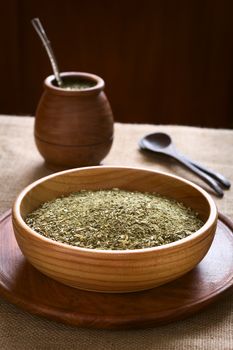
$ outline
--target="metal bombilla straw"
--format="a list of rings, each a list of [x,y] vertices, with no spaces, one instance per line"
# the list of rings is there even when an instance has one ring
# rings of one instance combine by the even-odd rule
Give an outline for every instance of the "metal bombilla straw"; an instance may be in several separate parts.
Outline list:
[[[61,79],[59,70],[57,62],[49,40],[41,23],[38,17],[31,20],[31,22],[32,24],[40,38],[45,48],[49,58],[54,74],[56,80],[59,87],[61,87],[63,83],[62,84],[62,79]]]

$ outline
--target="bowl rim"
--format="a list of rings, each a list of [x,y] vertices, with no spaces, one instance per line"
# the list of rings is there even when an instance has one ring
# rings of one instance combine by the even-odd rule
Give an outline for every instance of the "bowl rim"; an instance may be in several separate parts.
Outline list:
[[[123,255],[128,254],[139,254],[173,249],[174,247],[178,247],[187,242],[191,241],[205,233],[216,221],[217,223],[218,213],[217,208],[215,203],[211,196],[203,189],[199,186],[188,180],[176,175],[161,171],[153,170],[141,167],[115,166],[91,166],[87,167],[77,168],[60,171],[41,178],[28,185],[20,192],[16,198],[12,209],[13,217],[17,223],[19,225],[31,235],[59,248],[66,248],[72,251],[83,252],[97,254]],[[79,172],[94,169],[92,170],[101,169],[117,169],[134,170],[145,171],[152,174],[158,174],[173,178],[182,182],[183,182],[199,191],[205,198],[209,204],[210,214],[207,220],[201,228],[187,237],[178,240],[174,242],[159,246],[146,248],[118,250],[108,250],[88,248],[79,247],[56,241],[46,237],[36,232],[27,225],[21,215],[20,211],[20,207],[22,200],[29,191],[40,184],[55,177],[66,174]]]

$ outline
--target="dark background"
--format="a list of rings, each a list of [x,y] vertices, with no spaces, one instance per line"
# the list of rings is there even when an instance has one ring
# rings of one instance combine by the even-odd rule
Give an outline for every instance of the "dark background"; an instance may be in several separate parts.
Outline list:
[[[92,0],[39,1],[27,0],[1,1],[0,8],[1,13],[0,30],[1,54],[0,114],[34,114],[42,89],[42,83],[45,77],[51,74],[50,64],[40,41],[30,22],[33,17],[40,18],[52,43],[61,71],[87,71],[101,76],[106,82],[106,93],[110,101],[116,121],[127,122],[178,124],[233,128],[233,1],[195,0],[170,1],[162,0],[128,1]]]

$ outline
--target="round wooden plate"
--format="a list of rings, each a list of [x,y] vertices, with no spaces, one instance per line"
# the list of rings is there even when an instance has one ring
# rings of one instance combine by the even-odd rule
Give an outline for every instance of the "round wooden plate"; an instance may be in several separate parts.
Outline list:
[[[178,280],[150,290],[140,292],[121,294],[96,293],[83,291],[63,285],[45,276],[39,272],[27,262],[19,249],[14,236],[11,221],[11,212],[7,211],[0,220],[0,295],[12,303],[32,313],[54,320],[76,326],[94,328],[116,329],[141,328],[163,324],[186,317],[198,311],[212,302],[227,289],[233,285],[233,223],[224,216],[220,215],[215,239],[207,255],[196,268]]]

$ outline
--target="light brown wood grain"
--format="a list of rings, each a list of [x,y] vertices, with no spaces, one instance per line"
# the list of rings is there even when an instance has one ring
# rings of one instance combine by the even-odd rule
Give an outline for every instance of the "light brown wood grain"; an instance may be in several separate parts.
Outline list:
[[[206,255],[215,234],[217,219],[217,209],[212,199],[205,191],[188,181],[168,174],[136,168],[118,167],[90,167],[88,168],[70,170],[51,175],[37,181],[23,190],[16,200],[13,209],[13,226],[17,242],[23,253],[33,266],[48,276],[70,286],[86,290],[110,292],[124,292],[137,291],[152,288],[173,280],[181,276],[192,269]],[[115,188],[113,187],[129,190],[156,192],[176,199],[191,207],[197,211],[205,222],[204,226],[197,232],[182,240],[160,247],[128,251],[101,251],[74,247],[50,240],[36,233],[27,226],[24,221],[25,216],[44,202],[68,193],[85,189],[93,190]]]
[[[49,76],[45,81],[44,86],[45,90],[40,100],[36,113],[35,128],[34,132],[36,145],[39,151],[51,168],[63,169],[67,168],[92,165],[98,165],[102,159],[106,156],[111,147],[113,139],[113,118],[111,108],[103,91],[104,85],[104,81],[94,74],[69,72],[60,74],[62,77],[83,78],[96,82],[95,86],[84,90],[72,91],[59,88],[53,85],[54,76]]]
[[[149,327],[168,323],[172,321],[182,319],[196,313],[214,301],[233,285],[233,277],[232,273],[233,267],[232,253],[233,245],[233,222],[220,214],[217,227],[216,235],[210,250],[204,258],[193,270],[174,281],[152,289],[136,293],[96,293],[75,289],[58,282],[44,275],[34,268],[22,255],[15,239],[12,224],[11,212],[7,211],[0,219],[0,296],[19,307],[37,315],[79,327],[116,329],[137,328]]]

